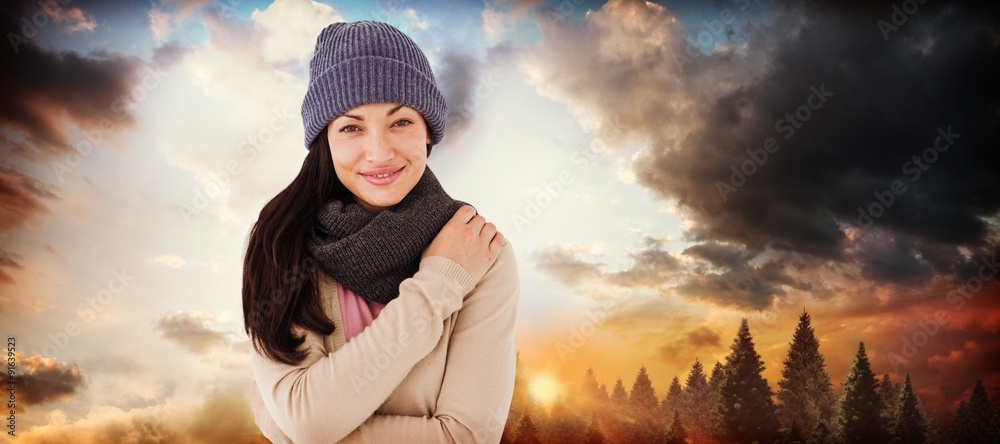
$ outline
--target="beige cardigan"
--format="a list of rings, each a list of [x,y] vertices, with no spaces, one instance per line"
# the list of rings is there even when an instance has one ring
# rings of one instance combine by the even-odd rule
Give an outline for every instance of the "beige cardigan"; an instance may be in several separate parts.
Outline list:
[[[296,334],[304,334],[308,357],[298,365],[287,365],[266,358],[251,347],[250,359],[256,385],[252,404],[256,423],[266,438],[274,442],[312,443],[317,442],[498,443],[503,430],[513,394],[515,366],[515,325],[519,292],[518,268],[510,242],[506,241],[495,263],[477,285],[461,265],[441,255],[422,258],[416,275],[400,283],[400,296],[387,304],[370,326],[346,343],[335,281],[320,271],[319,287],[326,314],[334,321],[335,331],[326,337],[294,326]]]

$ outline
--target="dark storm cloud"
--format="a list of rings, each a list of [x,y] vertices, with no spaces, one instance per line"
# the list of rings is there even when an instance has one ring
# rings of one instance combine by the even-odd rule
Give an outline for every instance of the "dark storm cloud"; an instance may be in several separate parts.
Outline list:
[[[705,129],[690,134],[689,143],[658,158],[647,158],[641,170],[640,181],[674,195],[698,196],[688,200],[698,216],[697,235],[740,242],[755,247],[769,246],[837,258],[843,241],[838,222],[864,226],[867,221],[856,209],[863,206],[875,225],[923,240],[969,245],[983,241],[988,230],[982,218],[995,216],[999,203],[1000,163],[992,148],[1000,140],[996,126],[998,88],[995,80],[1000,60],[996,47],[996,11],[971,11],[968,7],[927,5],[886,43],[876,26],[879,11],[838,11],[833,4],[821,9],[809,4],[799,13],[786,9],[774,27],[795,29],[793,21],[804,20],[797,35],[762,48],[754,43],[763,36],[751,30],[749,50],[772,51],[772,65],[766,76],[718,99],[704,111]],[[715,173],[700,177],[676,168],[696,155],[701,168]],[[747,160],[757,164],[755,174],[734,175],[732,167],[741,168]],[[737,184],[744,179],[745,184],[721,198],[718,183]],[[768,139],[774,139],[781,148],[770,154],[762,150]],[[685,178],[677,183],[656,182],[663,174]],[[936,143],[945,148],[951,132],[953,144],[943,152],[926,149]],[[886,208],[880,218],[867,208],[877,202]],[[893,192],[892,182],[901,181],[900,193]],[[754,152],[764,162],[756,162],[746,151]],[[902,260],[898,246],[889,247]],[[912,265],[910,272],[922,272],[921,267]],[[800,121],[796,130],[790,115]],[[879,277],[906,277],[889,273]]]
[[[466,126],[471,118],[472,111],[475,104],[474,95],[476,84],[479,80],[480,62],[471,56],[454,51],[447,51],[441,59],[441,72],[438,76],[437,82],[441,87],[441,91],[448,106],[448,115],[447,130],[456,132],[460,130]]]
[[[711,346],[720,346],[720,335],[716,332],[709,328],[703,326],[687,333],[686,337],[691,344],[696,347]]]
[[[934,270],[946,271],[955,245],[977,251],[990,242],[1000,205],[1000,156],[994,148],[1000,141],[1000,59],[997,5],[927,2],[885,39],[877,22],[891,19],[891,3],[851,5],[802,2],[776,4],[774,10],[740,12],[768,20],[737,20],[732,28],[739,37],[711,54],[685,55],[684,29],[662,7],[638,1],[612,1],[580,22],[542,20],[544,37],[531,59],[538,83],[603,116],[602,135],[617,132],[645,137],[652,143],[632,164],[638,183],[690,210],[692,240],[725,242],[755,252],[768,250],[805,254],[841,262],[859,262],[867,278],[879,282],[917,283]],[[758,285],[742,276],[701,276],[685,285],[694,293],[720,292],[735,303],[746,292],[758,299],[751,306],[763,306],[769,296],[782,293],[766,278]],[[850,230],[856,237],[882,233],[894,240],[866,245],[874,249],[854,257]],[[722,251],[690,251],[717,266],[736,259]]]
[[[131,88],[137,76],[139,65],[137,60],[112,53],[100,52],[84,55],[69,51],[57,52],[39,47],[32,38],[35,34],[25,35],[23,19],[34,17],[49,17],[35,2],[13,1],[0,5],[0,32],[7,37],[0,51],[0,65],[5,67],[0,73],[0,82],[4,85],[5,93],[0,100],[0,124],[7,126],[0,148],[6,158],[12,154],[31,160],[48,160],[73,149],[70,145],[70,124],[92,131],[110,131],[132,123],[132,117],[125,108],[131,101]],[[38,32],[49,32],[45,27],[56,27],[62,25],[49,19]]]
[[[632,287],[637,286],[655,287],[667,282],[673,273],[681,267],[680,261],[674,256],[662,248],[663,241],[646,235],[643,239],[644,248],[630,253],[633,264],[626,270],[607,273],[605,276],[608,282],[616,285]]]
[[[18,374],[18,402],[26,406],[38,405],[67,399],[73,396],[85,383],[83,375],[76,367],[57,360],[36,355],[28,357],[20,357],[17,361],[22,368]]]
[[[48,186],[34,178],[8,165],[0,164],[0,221],[0,236],[6,236],[10,231],[28,226],[40,216],[49,212],[49,208],[45,201],[59,199]],[[0,248],[0,282],[11,283],[16,282],[10,270],[24,268],[18,261],[16,253],[8,252]]]
[[[497,86],[490,75],[485,73],[485,63],[493,63],[497,60],[502,60],[510,50],[504,46],[500,46],[489,51],[486,62],[477,59],[467,54],[451,50],[446,51],[442,57],[440,70],[436,80],[448,105],[447,130],[450,134],[457,134],[466,128],[470,124],[481,101],[493,94]]]

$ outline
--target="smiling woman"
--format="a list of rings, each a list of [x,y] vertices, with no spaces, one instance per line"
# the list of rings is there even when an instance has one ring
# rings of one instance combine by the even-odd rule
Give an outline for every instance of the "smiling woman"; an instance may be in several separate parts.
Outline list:
[[[310,83],[302,107],[308,152],[297,178],[265,206],[250,233],[244,259],[243,292],[244,326],[252,341],[251,360],[255,381],[252,406],[256,422],[266,438],[276,442],[499,442],[513,395],[515,364],[515,323],[519,290],[516,261],[509,241],[473,207],[448,195],[426,163],[432,147],[443,138],[447,110],[426,58],[412,40],[388,24],[367,21],[331,24],[320,33],[310,67]]]

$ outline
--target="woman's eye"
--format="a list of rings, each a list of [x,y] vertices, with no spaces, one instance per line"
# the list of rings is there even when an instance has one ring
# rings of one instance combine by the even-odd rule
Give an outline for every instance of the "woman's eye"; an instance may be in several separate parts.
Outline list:
[[[341,133],[352,133],[360,130],[360,128],[355,125],[347,125],[343,127],[340,130]]]
[[[406,126],[412,124],[412,121],[408,119],[401,119],[401,120],[394,122],[393,126]]]

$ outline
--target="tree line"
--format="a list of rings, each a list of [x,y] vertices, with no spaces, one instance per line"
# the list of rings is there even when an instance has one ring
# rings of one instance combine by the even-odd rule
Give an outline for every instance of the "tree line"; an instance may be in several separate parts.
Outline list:
[[[638,443],[693,444],[738,443],[815,444],[828,443],[971,444],[1000,442],[1000,411],[992,406],[982,380],[976,382],[970,398],[961,401],[951,426],[946,428],[937,412],[926,413],[914,392],[908,372],[902,383],[892,381],[888,373],[878,378],[871,368],[864,345],[861,341],[849,372],[842,384],[842,395],[836,395],[808,313],[802,311],[785,359],[777,391],[773,391],[763,375],[764,362],[756,350],[747,320],[743,319],[724,362],[716,362],[710,373],[696,358],[683,384],[675,375],[663,399],[657,396],[645,367],[641,367],[628,391],[620,377],[610,390],[597,380],[592,368],[588,369],[579,388],[556,401],[547,412],[528,393],[519,354],[514,394],[501,442],[505,444],[602,443]]]

